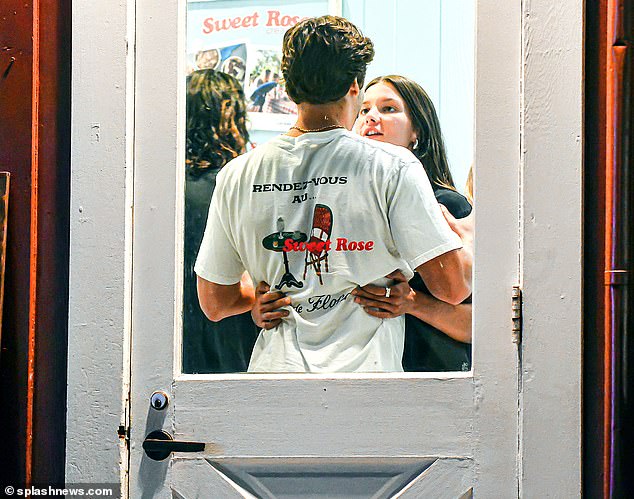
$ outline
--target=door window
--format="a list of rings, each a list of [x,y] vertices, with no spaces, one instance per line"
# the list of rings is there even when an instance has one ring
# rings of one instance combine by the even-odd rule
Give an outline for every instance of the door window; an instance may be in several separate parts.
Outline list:
[[[287,132],[297,119],[297,107],[286,93],[281,68],[281,51],[283,32],[303,18],[328,13],[328,2],[302,1],[269,3],[189,1],[187,5],[187,26],[185,82],[186,130],[182,198],[184,209],[178,238],[182,243],[182,319],[179,349],[183,374],[247,372],[260,330],[248,312],[212,322],[204,314],[198,300],[194,264],[200,248],[217,176],[230,160]],[[427,127],[427,134],[410,147],[428,172],[437,199],[458,219],[471,213],[472,195],[474,81],[474,4],[426,2],[410,6],[422,12],[413,19],[403,15],[407,1],[372,10],[368,2],[345,2],[342,13],[374,41],[376,55],[368,69],[365,83],[370,84],[354,132],[364,134],[363,117],[370,112],[388,126],[391,118],[381,107],[389,97],[399,100],[405,126]],[[340,233],[342,213],[333,214],[326,194],[311,204],[314,191],[303,185],[272,181],[252,186],[257,190],[280,190],[277,203],[287,203],[290,209],[299,206],[306,212],[304,225],[289,227],[283,217],[262,217],[269,230],[261,239],[265,249],[280,268],[279,282],[268,283],[272,292],[279,291],[292,298],[292,304],[286,310],[318,325],[326,313],[343,304],[351,305],[356,297],[347,292],[333,293],[315,291],[310,297],[301,294],[303,282],[318,281],[321,288],[337,266],[337,251],[371,255],[372,241],[350,241]],[[453,307],[432,297],[422,279],[408,268],[400,268],[404,275],[396,280],[379,282],[372,292],[391,289],[407,276],[418,304],[413,313],[394,318],[399,309],[389,301],[382,311],[392,314],[385,324],[396,323],[389,334],[394,337],[380,348],[397,350],[398,362],[385,371],[469,371],[471,367],[471,300]],[[408,102],[402,93],[408,78],[423,89]],[[342,341],[341,348],[351,348],[368,342],[361,337],[359,343]],[[298,357],[294,359],[300,371],[306,355],[300,346]],[[408,75],[374,83],[376,78],[388,75]],[[357,225],[372,224],[370,211]],[[303,180],[319,184],[326,177]],[[363,276],[351,275],[351,282],[359,282]],[[286,239],[292,251],[284,251]],[[337,182],[348,181],[343,174]]]

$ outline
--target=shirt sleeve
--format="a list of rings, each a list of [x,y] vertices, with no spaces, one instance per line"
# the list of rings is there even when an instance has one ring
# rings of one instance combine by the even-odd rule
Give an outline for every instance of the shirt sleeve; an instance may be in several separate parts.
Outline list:
[[[245,269],[242,261],[238,253],[230,225],[231,215],[223,192],[225,184],[223,171],[218,175],[216,188],[210,204],[207,222],[203,238],[194,268],[196,274],[210,282],[223,285],[230,285],[239,282]]]
[[[466,197],[457,192],[447,188],[438,188],[435,192],[436,199],[440,204],[444,205],[453,216],[458,219],[464,218],[470,214],[472,210],[472,207]]]
[[[425,171],[421,164],[417,161],[403,163],[398,172],[392,176],[388,185],[388,216],[393,239],[400,254],[413,270],[422,264],[449,251],[463,247],[460,239],[450,228],[443,216]]]

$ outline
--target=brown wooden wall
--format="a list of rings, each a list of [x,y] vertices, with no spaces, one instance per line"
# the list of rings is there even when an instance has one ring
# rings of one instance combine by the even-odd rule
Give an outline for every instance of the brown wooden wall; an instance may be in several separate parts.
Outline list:
[[[62,483],[64,475],[68,285],[68,247],[69,233],[71,0],[1,0],[0,5],[0,170],[11,171],[7,260],[0,357],[0,424],[3,431],[0,459],[0,482]]]
[[[606,465],[609,469],[609,482],[606,488],[613,497],[630,497],[634,491],[634,446],[632,416],[634,412],[634,346],[632,342],[634,338],[634,298],[632,279],[634,244],[634,106],[634,0],[611,0],[607,21],[606,61],[607,65],[606,148],[605,175],[606,179],[605,212],[606,228],[605,249],[604,310],[606,349],[606,375],[611,379],[605,391],[610,393],[610,403],[604,405],[609,414],[605,435],[610,458]]]
[[[584,202],[584,304],[593,303],[592,307],[584,307],[584,358],[583,375],[584,383],[583,398],[584,416],[583,420],[584,436],[583,440],[584,458],[583,473],[584,497],[603,498],[606,477],[604,462],[607,450],[604,445],[604,385],[606,381],[604,359],[605,339],[603,335],[604,318],[603,313],[604,240],[602,236],[605,232],[605,176],[604,172],[606,139],[605,121],[606,105],[606,52],[607,0],[586,1],[585,106]]]
[[[631,422],[634,408],[634,296],[631,277],[634,252],[634,212],[634,59],[632,43],[634,39],[634,0],[587,0],[586,5],[585,128],[584,186],[584,395],[584,497],[611,498],[629,497],[634,489],[634,426]]]

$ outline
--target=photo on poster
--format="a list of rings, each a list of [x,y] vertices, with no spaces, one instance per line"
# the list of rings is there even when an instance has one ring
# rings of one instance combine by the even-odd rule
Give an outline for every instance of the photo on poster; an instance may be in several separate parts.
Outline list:
[[[328,0],[295,0],[281,3],[261,1],[254,4],[241,0],[235,2],[187,0],[187,75],[195,70],[208,68],[234,75],[242,84],[248,101],[250,129],[279,132],[287,130],[296,121],[297,107],[288,97],[283,85],[281,70],[281,52],[283,35],[291,27],[304,18],[323,15],[329,12]]]
[[[294,123],[297,115],[297,106],[286,93],[281,72],[281,53],[279,48],[270,46],[249,46],[249,60],[252,64],[248,65],[248,86],[244,89],[248,102],[249,117],[255,129],[284,130]]]
[[[193,71],[203,69],[212,69],[229,74],[237,79],[244,87],[245,81],[247,62],[247,44],[242,41],[222,46],[209,46],[201,47],[197,50],[193,51],[188,54],[188,68],[187,75]]]

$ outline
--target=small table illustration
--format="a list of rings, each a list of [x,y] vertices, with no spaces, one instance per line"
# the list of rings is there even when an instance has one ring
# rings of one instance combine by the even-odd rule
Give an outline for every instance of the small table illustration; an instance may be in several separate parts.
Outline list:
[[[289,232],[280,231],[271,234],[265,237],[262,242],[265,249],[277,252],[282,252],[284,261],[285,271],[280,282],[274,287],[279,290],[284,286],[302,288],[303,286],[303,282],[297,280],[290,271],[288,259],[286,250],[284,252],[285,241],[290,239],[292,241],[297,243],[302,242],[306,242],[308,239],[308,235],[299,231]]]

